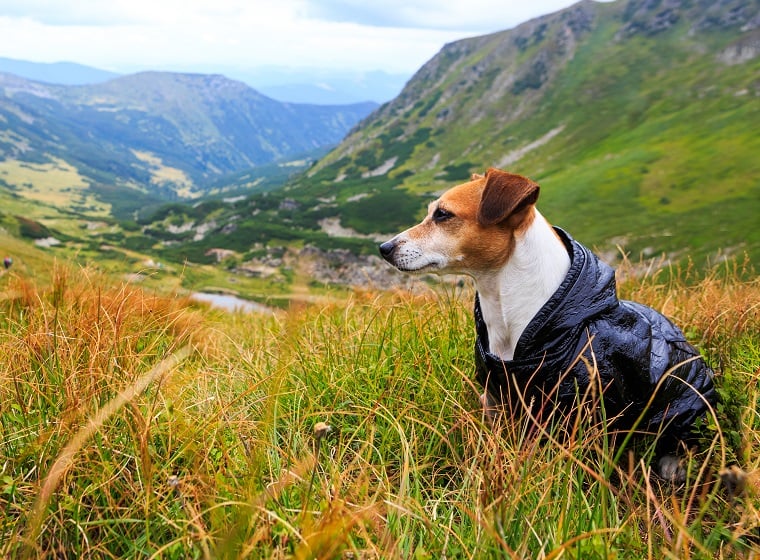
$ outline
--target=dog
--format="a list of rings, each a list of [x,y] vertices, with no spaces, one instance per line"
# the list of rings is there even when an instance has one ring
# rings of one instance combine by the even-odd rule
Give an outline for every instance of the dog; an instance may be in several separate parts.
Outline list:
[[[483,175],[473,175],[470,181],[451,188],[430,204],[424,221],[378,246],[381,256],[400,271],[466,274],[475,282],[476,378],[486,391],[479,397],[487,419],[506,409],[513,414],[529,409],[533,418],[547,417],[558,410],[571,415],[577,412],[579,396],[598,391],[608,424],[617,431],[633,429],[657,434],[655,471],[668,481],[683,482],[686,473],[679,463],[679,451],[694,442],[693,426],[716,402],[712,370],[673,323],[649,306],[617,299],[614,270],[560,228],[551,226],[536,208],[540,186],[523,176],[491,168]]]

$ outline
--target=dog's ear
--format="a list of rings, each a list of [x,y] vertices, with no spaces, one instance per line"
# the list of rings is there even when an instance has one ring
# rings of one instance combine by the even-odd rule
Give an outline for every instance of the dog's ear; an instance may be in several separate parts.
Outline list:
[[[489,168],[486,173],[485,178],[486,183],[478,211],[478,222],[485,226],[493,225],[500,223],[524,209],[528,206],[536,203],[539,193],[539,185],[527,178],[519,175],[509,173],[493,168]]]

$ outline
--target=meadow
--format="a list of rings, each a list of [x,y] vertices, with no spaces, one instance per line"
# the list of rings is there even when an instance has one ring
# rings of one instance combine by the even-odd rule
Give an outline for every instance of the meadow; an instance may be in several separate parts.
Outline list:
[[[651,442],[645,438],[623,450],[609,447],[604,425],[591,414],[567,428],[561,441],[555,428],[508,422],[491,427],[482,418],[473,381],[471,287],[454,284],[422,285],[415,292],[367,289],[267,314],[222,313],[184,299],[120,284],[94,270],[58,264],[47,279],[12,271],[0,279],[0,556],[12,558],[587,558],[751,558],[760,556],[760,507],[756,476],[760,468],[760,282],[753,272],[734,261],[698,275],[690,268],[621,275],[621,295],[648,303],[676,320],[716,370],[721,403],[701,427],[703,448],[688,459],[689,482],[675,488],[650,474]],[[724,488],[718,475],[730,466],[748,473],[745,491]]]
[[[96,199],[93,193],[75,167],[60,159],[54,158],[48,163],[29,163],[9,159],[0,162],[0,179],[5,187],[21,195],[26,199],[58,209],[85,212],[95,217],[108,215],[111,209],[109,205]]]

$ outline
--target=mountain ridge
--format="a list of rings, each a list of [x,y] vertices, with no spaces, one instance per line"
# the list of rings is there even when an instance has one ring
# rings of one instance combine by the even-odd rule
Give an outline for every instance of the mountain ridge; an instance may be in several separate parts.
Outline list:
[[[175,68],[170,73],[219,74],[244,83],[266,96],[281,102],[311,105],[348,105],[368,101],[382,103],[395,97],[409,78],[409,74],[389,73],[381,70],[363,71],[325,69],[306,67],[290,67],[266,66],[247,69],[219,64],[212,69],[203,67],[192,70]],[[99,83],[122,76],[141,72],[117,73],[74,62],[60,62],[46,63],[0,57],[0,73],[9,73],[29,80],[58,85],[83,85]]]
[[[411,207],[424,208],[424,199],[491,166],[504,166],[538,180],[544,187],[540,204],[589,243],[613,252],[618,244],[632,254],[665,252],[676,257],[694,250],[705,256],[725,249],[760,254],[760,243],[747,210],[758,207],[760,165],[753,155],[760,149],[754,129],[760,122],[760,82],[760,2],[741,1],[631,0],[627,2],[599,3],[586,0],[558,12],[531,20],[509,30],[449,43],[411,78],[400,95],[358,123],[341,144],[313,166],[291,192],[320,197],[329,192],[347,203],[340,207],[340,221],[362,233],[391,232],[410,220]],[[697,215],[706,208],[726,222],[731,235],[705,237],[703,218]],[[360,207],[380,206],[391,194],[401,210],[388,219],[360,216]],[[662,221],[680,229],[659,237]],[[587,216],[595,214],[602,218],[590,224]],[[364,178],[375,172],[373,185]],[[361,201],[347,202],[361,194]]]
[[[27,79],[51,84],[70,85],[81,85],[102,82],[119,76],[121,74],[73,62],[65,61],[49,63],[29,61],[0,57],[0,73],[10,73]]]
[[[584,2],[504,31],[449,43],[413,76],[399,96],[355,123],[347,137],[327,155],[300,168],[282,188],[267,188],[248,196],[226,196],[237,186],[246,185],[248,194],[259,179],[242,170],[233,184],[213,183],[219,197],[191,204],[173,204],[131,215],[135,219],[119,228],[76,226],[87,230],[86,239],[70,225],[59,237],[54,223],[41,212],[33,216],[68,248],[109,262],[122,254],[150,256],[142,261],[204,267],[212,286],[240,291],[255,286],[284,293],[297,275],[300,282],[360,284],[363,280],[391,286],[392,280],[375,272],[391,273],[376,256],[376,239],[386,238],[420,220],[429,201],[442,191],[493,165],[534,178],[542,187],[539,205],[543,215],[614,264],[625,257],[653,262],[651,270],[664,265],[689,266],[734,258],[749,264],[760,262],[760,160],[760,79],[760,1],[723,0],[715,6],[702,0],[630,0],[612,3]],[[293,263],[321,260],[327,263],[308,274],[295,273]],[[61,163],[54,171],[69,178],[72,172]],[[199,282],[197,268],[183,282]],[[93,206],[84,193],[78,207]],[[8,229],[22,227],[7,217]]]
[[[58,158],[73,166],[87,182],[135,189],[169,199],[201,193],[206,185],[217,182],[224,175],[240,173],[256,166],[297,158],[337,143],[351,126],[377,106],[371,102],[340,106],[324,106],[284,103],[266,97],[244,83],[217,75],[146,72],[120,77],[97,84],[72,86],[48,84],[0,73],[0,114],[5,130],[0,137],[0,159],[37,162]]]

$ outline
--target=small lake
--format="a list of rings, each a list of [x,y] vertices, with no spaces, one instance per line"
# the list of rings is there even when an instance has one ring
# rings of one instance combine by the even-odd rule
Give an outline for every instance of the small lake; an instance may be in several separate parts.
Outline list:
[[[271,309],[261,304],[243,299],[233,295],[225,294],[219,294],[199,292],[195,292],[191,294],[191,298],[200,301],[208,303],[213,307],[230,311],[256,312],[263,313],[270,313]]]

